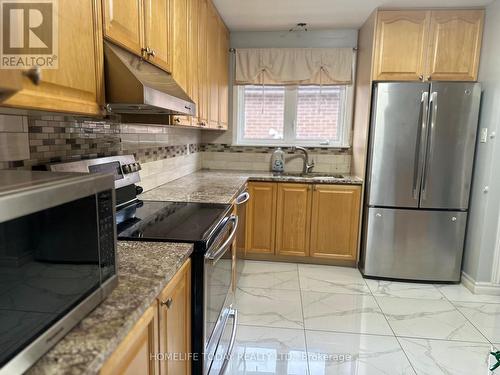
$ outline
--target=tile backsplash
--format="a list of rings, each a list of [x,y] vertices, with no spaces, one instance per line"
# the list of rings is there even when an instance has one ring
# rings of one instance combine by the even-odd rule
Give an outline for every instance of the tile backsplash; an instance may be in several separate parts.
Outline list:
[[[143,167],[141,173],[142,185],[147,190],[202,168],[214,169],[269,171],[270,161],[274,147],[251,146],[234,146],[222,143],[202,143],[201,131],[197,129],[181,128],[143,124],[123,124],[117,119],[103,120],[87,119],[69,116],[49,115],[38,116],[32,115],[6,115],[0,115],[0,169],[12,168],[23,169],[37,168],[45,164],[50,163],[124,154],[133,154]],[[326,173],[350,173],[351,149],[308,148],[311,156],[315,162],[314,171]],[[292,154],[289,148],[285,147],[286,159],[285,169],[290,172],[300,171],[302,167],[302,160],[298,154]]]

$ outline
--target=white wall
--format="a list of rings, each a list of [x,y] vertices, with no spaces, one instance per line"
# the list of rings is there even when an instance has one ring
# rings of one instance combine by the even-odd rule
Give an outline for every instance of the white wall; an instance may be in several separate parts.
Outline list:
[[[492,282],[492,270],[499,223],[500,203],[500,88],[500,51],[499,47],[500,25],[500,0],[487,7],[479,77],[483,90],[482,104],[480,118],[480,129],[488,127],[488,133],[496,132],[496,138],[488,138],[487,143],[477,143],[475,167],[471,197],[470,212],[463,267],[464,272],[477,282]],[[488,192],[484,191],[487,186]]]
[[[231,32],[230,37],[230,44],[231,48],[331,48],[356,47],[358,31],[355,29],[337,29],[335,30],[317,30],[313,31],[288,33],[288,31],[279,31],[263,32],[259,31],[249,32]],[[220,143],[231,144],[233,137],[232,129],[233,119],[233,95],[234,55],[230,54],[229,91],[229,128],[227,132],[211,131],[204,131],[202,137],[203,143]]]

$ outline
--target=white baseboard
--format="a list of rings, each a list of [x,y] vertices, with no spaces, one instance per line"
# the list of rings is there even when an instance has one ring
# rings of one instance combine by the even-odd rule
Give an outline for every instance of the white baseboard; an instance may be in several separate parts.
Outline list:
[[[461,283],[466,287],[472,292],[476,294],[496,295],[500,295],[500,284],[496,284],[489,282],[479,282],[475,281],[472,277],[463,271],[462,272],[462,276]]]

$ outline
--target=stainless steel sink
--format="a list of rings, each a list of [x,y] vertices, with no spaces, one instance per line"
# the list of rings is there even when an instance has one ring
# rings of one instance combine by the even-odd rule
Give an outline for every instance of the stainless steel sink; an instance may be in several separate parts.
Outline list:
[[[344,175],[340,174],[317,173],[315,172],[307,173],[297,172],[287,172],[283,173],[275,174],[275,176],[280,177],[278,176],[287,177],[291,177],[312,178],[322,178],[320,177],[329,178],[341,179],[345,178]]]

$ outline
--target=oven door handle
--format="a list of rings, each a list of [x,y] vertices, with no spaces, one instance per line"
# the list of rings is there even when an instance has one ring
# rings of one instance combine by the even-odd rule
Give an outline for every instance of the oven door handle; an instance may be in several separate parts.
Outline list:
[[[232,243],[236,234],[238,225],[238,217],[235,215],[231,215],[227,221],[226,225],[229,225],[230,222],[233,223],[233,227],[231,233],[227,239],[225,241],[216,251],[206,254],[206,258],[211,261],[215,263],[222,257],[225,252],[227,247]]]
[[[220,372],[221,375],[224,375],[226,369],[233,351],[234,346],[236,337],[236,333],[238,324],[238,311],[236,308],[232,308],[229,313],[226,322],[231,318],[233,319],[233,324],[230,341],[228,348],[227,353],[224,358],[223,364],[222,364]]]
[[[237,197],[235,202],[237,206],[245,203],[249,200],[250,196],[250,194],[246,191],[245,191]]]

